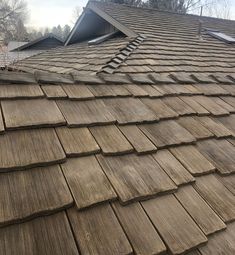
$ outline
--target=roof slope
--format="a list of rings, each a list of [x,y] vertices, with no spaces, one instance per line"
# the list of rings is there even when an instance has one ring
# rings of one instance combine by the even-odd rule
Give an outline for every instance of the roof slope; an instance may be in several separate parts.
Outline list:
[[[75,44],[70,46],[57,48],[53,50],[47,51],[36,56],[28,58],[23,61],[18,62],[16,66],[12,66],[13,69],[17,69],[28,72],[34,72],[35,70],[55,72],[58,73],[72,73],[77,72],[81,74],[94,74],[101,70],[106,64],[112,60],[111,66],[118,67],[137,47],[143,39],[138,40],[138,38],[133,40],[126,38],[119,38],[111,39],[99,45],[95,45],[89,46],[86,42]]]
[[[218,40],[208,35],[203,30],[201,40],[198,35],[199,23],[199,19],[203,21],[202,27],[205,28],[217,29],[231,36],[235,36],[235,21],[216,19],[215,18],[201,17],[194,15],[185,15],[175,14],[153,10],[138,8],[115,4],[110,4],[98,2],[91,2],[87,7],[88,10],[94,7],[111,17],[123,26],[136,33],[147,36],[145,41],[128,56],[120,65],[116,66],[114,62],[109,60],[102,66],[102,70],[107,73],[112,73],[116,72],[121,73],[154,73],[152,72],[165,73],[173,72],[204,73],[208,74],[217,72],[230,73],[234,73],[235,47]],[[63,57],[57,61],[64,66],[66,72],[70,73],[70,68],[67,67],[68,62],[64,62]],[[55,64],[48,59],[46,54],[45,59],[48,64],[44,65],[44,70]],[[31,63],[23,60],[22,65],[29,67]],[[88,47],[86,50],[86,54],[93,50]],[[64,55],[68,51],[64,47]],[[77,58],[78,63],[83,59]],[[96,46],[98,51],[100,46]],[[48,54],[52,55],[54,51]],[[54,71],[59,73],[59,70]]]
[[[1,104],[0,127],[0,188],[0,254],[8,255],[17,254],[56,254],[100,254],[104,255],[147,254],[233,255],[235,251],[235,198],[234,194],[235,178],[235,76],[221,76],[219,83],[216,77],[206,76],[188,76],[186,82],[182,82],[182,76],[166,76],[138,74],[130,75],[71,76],[36,72],[35,76],[30,74],[5,72],[0,74],[0,92]],[[203,78],[204,83],[197,81]]]
[[[175,14],[167,12],[163,12],[155,10],[131,7],[125,6],[95,2],[91,4],[94,4],[121,23],[137,33],[143,34],[148,37],[143,44],[130,57],[119,69],[114,71],[122,73],[155,72],[208,72],[234,72],[235,47],[218,40],[206,34],[206,32],[202,31],[202,38],[198,38],[199,20],[202,20],[202,30],[208,28],[216,29],[231,36],[235,36],[235,21],[218,19],[206,17],[201,17],[194,15],[187,15]]]
[[[221,255],[233,255],[235,250],[235,95],[234,48],[203,34],[203,41],[196,38],[197,16],[177,15],[114,5],[94,4],[110,15],[121,24],[137,32],[146,34],[133,39],[116,38],[95,46],[87,46],[86,42],[50,51],[20,62],[18,68],[33,74],[8,72],[0,73],[0,97],[1,101],[0,132],[0,163],[0,254],[36,254],[127,255],[131,254],[146,255],[158,254]],[[222,27],[232,35],[234,30],[233,22],[210,19],[204,21]],[[39,72],[35,70],[46,70],[52,73]]]

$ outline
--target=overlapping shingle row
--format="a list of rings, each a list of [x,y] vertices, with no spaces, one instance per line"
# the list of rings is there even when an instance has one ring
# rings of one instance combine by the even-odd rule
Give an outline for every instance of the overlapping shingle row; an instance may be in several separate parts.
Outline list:
[[[88,46],[86,42],[77,44],[59,49],[53,50],[19,62],[13,68],[29,72],[36,70],[41,70],[59,73],[66,73],[77,72],[85,74],[102,72],[111,73],[153,73],[157,73],[168,74],[168,72],[182,74],[199,74],[199,76],[208,75],[212,73],[219,77],[221,73],[226,73],[235,74],[234,47],[208,35],[206,29],[217,30],[231,36],[235,36],[234,21],[217,19],[205,17],[199,17],[195,15],[183,15],[147,9],[130,7],[123,5],[110,4],[92,1],[91,6],[94,6],[123,25],[123,26],[139,35],[133,39],[115,38],[96,46]],[[201,34],[198,34],[200,23],[202,24]],[[89,3],[87,7],[89,10]]]
[[[0,204],[0,254],[7,254],[174,254],[192,252],[188,254],[234,254],[234,240],[235,198],[234,199],[235,146],[234,139],[235,113],[234,80],[230,75],[221,76],[229,83],[220,82],[212,77],[203,77],[210,80],[210,84],[200,83],[190,75],[188,82],[183,82],[182,77],[151,75],[121,75],[79,76],[59,75],[38,72],[34,75],[21,73],[4,72],[0,76],[1,119],[0,124],[0,181],[1,185]],[[208,94],[206,87],[213,85],[217,88]]]
[[[25,59],[11,66],[11,69],[15,70],[19,70],[31,73],[35,71],[35,70],[58,73],[74,73],[78,72],[81,74],[94,74],[101,70],[105,66],[107,62],[114,67],[118,67],[125,59],[128,55],[129,56],[134,49],[129,47],[134,47],[136,41],[139,45],[139,40],[135,41],[121,37],[120,38],[110,39],[110,40],[99,45],[90,45],[86,42],[81,43],[65,47],[62,47],[50,50],[29,58]],[[111,58],[113,60],[110,62]]]

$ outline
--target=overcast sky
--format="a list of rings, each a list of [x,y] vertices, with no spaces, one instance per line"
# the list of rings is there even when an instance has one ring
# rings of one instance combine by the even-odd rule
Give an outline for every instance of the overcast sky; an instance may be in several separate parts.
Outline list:
[[[27,23],[28,26],[41,27],[49,27],[56,26],[59,24],[63,26],[63,25],[67,24],[72,25],[72,23],[73,11],[76,6],[80,6],[81,8],[85,6],[87,2],[87,0],[27,0],[30,17]]]
[[[81,11],[86,4],[88,0],[26,0],[28,1],[28,5],[30,16],[28,23],[28,26],[39,27],[49,27],[56,26],[59,24],[63,26],[63,25],[68,24],[72,26],[72,22],[73,12],[74,8],[77,6],[81,7]],[[231,18],[235,20],[235,0],[230,0],[233,6],[232,5],[231,12]]]

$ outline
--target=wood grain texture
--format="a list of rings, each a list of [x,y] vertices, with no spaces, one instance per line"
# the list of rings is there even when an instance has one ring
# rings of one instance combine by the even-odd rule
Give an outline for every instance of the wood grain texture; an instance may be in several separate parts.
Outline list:
[[[162,96],[171,95],[169,96],[176,95],[178,94],[176,90],[172,89],[174,88],[168,85],[170,84],[166,85],[162,84],[156,84],[151,86],[155,87],[154,88],[161,92]]]
[[[217,213],[225,222],[229,222],[235,219],[235,197],[217,178],[213,175],[207,175],[209,176],[198,177],[194,185],[195,188],[198,192],[205,200]]]
[[[4,132],[5,129],[3,120],[2,116],[1,109],[0,107],[0,134]]]
[[[199,143],[197,145],[200,151],[216,168],[221,174],[227,175],[235,172],[235,148],[231,143],[226,140],[219,140],[211,139],[213,140],[208,140],[202,141]]]
[[[90,132],[88,128],[76,128],[58,127],[60,128],[56,128],[56,131],[60,141],[66,153],[69,157],[71,157],[79,155],[87,155],[96,153],[100,151],[100,149],[94,138]]]
[[[62,86],[64,90],[70,99],[78,99],[82,100],[94,98],[94,96],[90,90],[89,90],[88,86],[84,85],[64,85]]]
[[[192,117],[183,117],[177,120],[177,121],[180,125],[186,129],[198,140],[202,139],[206,139],[214,136],[215,135],[211,132],[198,121]]]
[[[174,111],[169,107],[160,99],[153,99],[145,98],[141,101],[146,105],[152,110],[153,110],[159,119],[167,119],[174,118],[179,116],[179,114]]]
[[[214,233],[218,231],[226,228],[226,226],[222,220],[219,217],[211,208],[202,198],[191,185],[187,185],[187,186],[180,188],[175,194],[176,198],[178,199],[185,209],[191,216],[204,233],[207,235]]]
[[[169,149],[173,154],[186,168],[190,173],[196,176],[198,175],[210,173],[215,171],[215,166],[214,166],[199,152],[195,146],[189,146],[182,146],[174,148]]]
[[[220,176],[217,176],[218,179],[223,182],[223,183],[230,191],[231,192],[235,195],[235,175],[233,174],[234,175],[225,176],[221,177],[223,176],[218,177]]]
[[[112,184],[118,195],[122,203],[127,203],[133,200],[145,199],[152,196],[160,193],[173,191],[177,188],[168,176],[151,156],[137,156],[133,154],[122,156],[105,157],[98,155],[97,157],[104,171]]]
[[[12,131],[0,136],[0,148],[5,148],[0,150],[0,171],[7,171],[13,169],[19,169],[36,166],[40,166],[59,162],[63,162],[65,159],[65,155],[58,139],[53,129],[38,129],[36,130],[32,130]]]
[[[217,84],[195,84],[194,87],[195,87],[202,92],[203,92],[204,95],[225,95],[230,94],[220,86]]]
[[[48,70],[46,71],[36,71],[35,75],[38,82],[38,83],[47,84],[72,84],[75,82],[72,80],[72,76],[69,74],[61,74]],[[51,68],[57,68],[56,66],[52,66]],[[61,69],[61,67],[58,68]]]
[[[0,99],[5,99],[24,98],[32,98],[43,97],[43,93],[39,85],[33,84],[35,85],[25,85],[21,84],[15,85],[5,85],[1,84],[0,87]]]
[[[189,251],[206,242],[207,238],[192,219],[181,205],[173,195],[166,195],[157,198],[142,202],[142,204],[145,210],[171,252],[174,255],[183,253]]]
[[[67,121],[69,126],[79,126],[92,125],[106,123],[114,123],[115,119],[111,114],[107,108],[107,107],[101,99],[96,99],[98,100],[81,101],[77,101],[61,100],[57,101],[60,109],[65,117]]]
[[[197,114],[197,115],[202,116],[211,114],[208,112],[210,111],[208,111],[200,104],[193,98],[195,97],[185,96],[181,96],[180,99],[182,100],[192,108]]]
[[[102,152],[107,155],[122,154],[128,153],[133,151],[133,147],[131,145],[125,137],[118,128],[114,125],[110,125],[106,126],[101,126],[91,127],[90,130],[92,134],[101,148]]]
[[[143,84],[139,85],[139,86],[148,93],[149,97],[156,98],[161,97],[162,95],[162,93],[156,88],[150,85],[144,85]]]
[[[127,125],[123,126],[119,126],[119,128],[121,131],[129,141],[138,153],[143,153],[152,152],[157,150],[156,146],[146,137],[136,125]]]
[[[177,186],[195,181],[195,179],[185,168],[170,152],[169,150],[165,149],[161,150],[160,149],[157,153],[153,154],[153,156],[164,170],[174,182]]]
[[[156,115],[146,106],[138,99],[130,98],[116,98],[114,99],[104,99],[104,102],[110,110],[112,114],[118,122],[120,124],[136,123],[150,121],[154,121],[158,119]]]
[[[218,118],[218,120],[217,118],[218,122],[222,123],[226,128],[230,130],[233,136],[235,137],[235,114],[234,114],[227,116]]]
[[[133,254],[133,251],[111,207],[109,204],[103,204],[87,210],[78,211],[74,208],[68,210],[68,214],[72,227],[74,234],[80,248],[81,254],[92,255],[102,254],[103,255],[128,255]]]
[[[164,121],[154,124],[147,124],[138,126],[140,127],[140,128],[145,134],[158,148],[162,148],[174,145],[179,145],[183,144],[192,143],[196,141],[194,137],[184,128],[180,126],[177,122],[172,120],[167,120],[169,121]]]
[[[129,74],[130,79],[135,83],[143,85],[146,84],[152,84],[154,83],[149,77],[144,74],[140,73],[135,73],[133,74]]]
[[[188,255],[201,255],[201,254],[198,249],[196,249],[192,251],[188,253],[186,254]]]
[[[1,206],[0,213],[0,225],[3,225],[23,220],[43,214],[49,213],[65,207],[70,206],[73,202],[71,195],[64,177],[59,166],[55,165],[50,167],[37,168],[29,170],[1,174],[0,183],[1,188],[0,199]]]
[[[24,255],[29,254],[40,255],[44,254],[45,255],[63,255],[65,254],[78,255],[79,253],[76,246],[74,238],[67,219],[65,213],[62,212],[45,217],[40,217],[33,220],[25,223],[12,225],[4,228],[0,228],[0,253],[6,255]]]
[[[213,118],[207,117],[197,117],[197,121],[198,119],[202,124],[203,125],[209,130],[213,133],[214,133],[217,138],[226,137],[232,136],[232,132],[222,124],[217,121],[216,122]]]
[[[218,97],[211,97],[211,98],[215,103],[219,105],[223,108],[227,110],[228,112],[233,113],[235,112],[235,108],[229,104],[225,102],[225,101]]]
[[[20,72],[12,72],[11,71],[10,76],[8,72],[2,71],[0,74],[0,79],[1,83],[10,84],[36,84],[35,76],[34,75],[30,73]]]
[[[235,253],[235,223],[230,223],[232,224],[228,224],[227,229],[221,232],[216,234],[212,237],[209,240],[207,245],[205,246],[203,246],[199,249],[201,254],[204,255],[212,255],[210,254],[217,255],[234,255]]]
[[[192,91],[186,87],[191,85],[176,84],[164,85],[164,84],[160,86],[166,91],[167,95],[188,95],[192,94]]]
[[[225,102],[229,104],[233,107],[235,108],[235,97],[231,97],[225,96],[227,97],[221,97]]]
[[[195,96],[194,99],[200,104],[213,115],[218,116],[228,115],[229,113],[226,109],[215,103],[210,97],[202,96]]]
[[[165,97],[167,98],[163,98],[163,102],[169,106],[172,109],[176,112],[181,116],[186,115],[191,115],[196,113],[192,108],[178,97]]]
[[[118,202],[113,202],[112,206],[130,242],[133,248],[136,255],[140,255],[165,254],[166,248],[158,233],[157,233],[148,217],[139,203],[133,203],[129,205],[125,206],[121,206]]]
[[[235,145],[235,138],[231,138],[226,140],[229,141],[234,147]]]
[[[59,110],[55,102],[45,99],[37,99],[35,100],[28,100],[6,101],[2,101],[2,108],[6,125],[7,128],[11,129],[27,127],[36,126],[53,126],[65,124],[66,122],[63,116]]]
[[[102,170],[99,164],[94,156],[89,156],[87,157],[82,157],[68,160],[66,163],[61,165],[69,186],[72,192],[77,208],[80,209],[88,207],[92,205],[106,201],[114,200],[117,197],[110,183],[105,175]]]
[[[141,87],[141,86],[133,84],[128,84],[130,85],[125,85],[125,88],[129,89],[128,90],[133,96],[138,97],[144,97],[150,95],[142,88]]]
[[[100,86],[94,85],[89,85],[90,92],[91,91],[94,95],[96,97],[107,97],[124,96],[129,96],[132,94],[123,86],[125,85],[98,85]]]
[[[222,88],[227,91],[232,95],[235,96],[235,86],[233,85],[226,85],[224,84],[220,86],[222,87]]]
[[[45,94],[46,94],[47,98],[53,99],[54,98],[66,98],[67,96],[67,95],[63,89],[60,85],[44,85],[41,87]]]

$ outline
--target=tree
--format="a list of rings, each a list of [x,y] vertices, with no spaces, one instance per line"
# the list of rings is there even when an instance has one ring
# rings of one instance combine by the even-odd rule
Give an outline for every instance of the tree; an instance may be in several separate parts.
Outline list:
[[[77,6],[76,6],[73,11],[72,16],[72,21],[71,21],[74,25],[76,23],[82,11],[81,7]]]
[[[48,35],[50,32],[49,28],[45,28],[44,33],[44,35]]]
[[[146,1],[140,0],[101,0],[99,1],[106,2],[111,2],[119,4],[124,4],[132,6],[144,6],[144,2]]]
[[[0,37],[2,37],[5,41],[14,39],[23,40],[25,37],[25,32],[26,30],[24,26],[24,22],[26,21],[27,17],[27,5],[25,1],[23,0],[0,0]],[[23,32],[22,34],[20,33]]]
[[[20,18],[19,20],[15,27],[16,29],[14,36],[14,38],[11,38],[16,40],[19,41],[27,41],[28,39],[28,35],[26,27],[25,27],[23,22]]]
[[[229,18],[229,12],[231,4],[230,0],[100,0],[98,1],[105,2],[110,2],[122,4],[127,4],[133,6],[140,6],[150,8],[155,8],[160,10],[186,14],[184,13],[191,13],[200,14],[201,11],[201,7],[203,7],[203,15],[212,16],[223,18]]]
[[[211,16],[219,18],[230,19],[230,13],[231,1],[229,0],[215,0],[212,2],[204,5],[203,10],[203,15]]]
[[[57,32],[56,36],[57,36],[62,39],[63,37],[63,31],[61,25],[58,25],[57,28]]]
[[[57,27],[54,26],[51,31],[52,34],[57,35]]]
[[[187,6],[189,1],[181,0],[149,0],[147,3],[148,7],[152,7],[160,10],[164,10],[176,12],[181,13],[186,13],[187,11]]]
[[[63,29],[63,40],[67,40],[66,39],[68,36],[71,30],[71,27],[69,25],[65,25]]]

